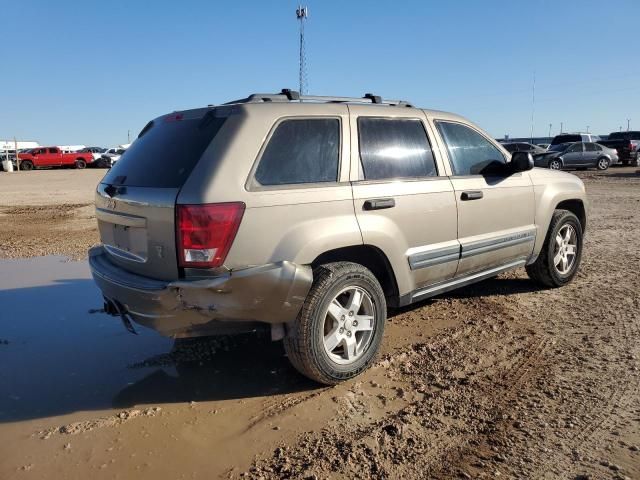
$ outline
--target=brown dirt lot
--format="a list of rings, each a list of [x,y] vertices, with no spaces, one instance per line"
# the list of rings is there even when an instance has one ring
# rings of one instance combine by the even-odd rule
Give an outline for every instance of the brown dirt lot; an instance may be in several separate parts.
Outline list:
[[[46,170],[0,174],[0,258],[15,258],[45,255],[63,255],[75,259],[85,258],[87,249],[99,241],[96,225],[93,203],[93,195],[97,184],[105,173],[104,169],[89,169],[81,171],[71,170]]]
[[[529,281],[523,269],[390,314],[382,354],[375,366],[353,381],[329,389],[306,384],[289,391],[254,391],[248,386],[233,395],[206,391],[206,375],[190,377],[190,387],[197,383],[197,402],[182,401],[163,405],[161,410],[147,410],[158,403],[148,402],[132,412],[105,411],[101,416],[85,412],[9,424],[0,428],[5,460],[0,460],[0,478],[66,478],[308,478],[640,478],[640,295],[638,289],[640,218],[640,177],[634,168],[616,168],[604,173],[578,172],[586,183],[591,209],[581,270],[573,283],[561,289],[543,290]],[[32,255],[42,250],[47,236],[82,232],[85,245],[96,240],[83,199],[45,213],[38,208],[10,207],[1,190],[5,175],[0,175],[1,245],[15,245],[2,255]],[[191,343],[186,352],[179,346],[168,356],[150,361],[179,366],[195,347]],[[10,239],[20,228],[4,231],[20,220],[28,249]],[[247,344],[229,338],[224,350],[243,352]],[[70,243],[68,253],[80,255],[86,247]],[[293,370],[274,370],[275,374],[296,376]],[[270,363],[271,358],[251,358],[253,362]],[[206,358],[219,368],[214,354]]]

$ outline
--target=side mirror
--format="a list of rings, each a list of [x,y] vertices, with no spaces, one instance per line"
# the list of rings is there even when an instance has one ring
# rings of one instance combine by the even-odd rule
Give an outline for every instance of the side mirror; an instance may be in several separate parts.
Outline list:
[[[515,173],[520,172],[531,170],[534,166],[534,162],[533,157],[530,152],[514,152],[510,163],[511,171]]]

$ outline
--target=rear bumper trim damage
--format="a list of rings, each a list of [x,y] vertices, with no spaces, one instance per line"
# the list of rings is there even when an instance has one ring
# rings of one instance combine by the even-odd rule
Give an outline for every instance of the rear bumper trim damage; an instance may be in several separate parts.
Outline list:
[[[258,323],[276,325],[291,322],[297,317],[312,283],[312,272],[311,267],[284,261],[266,265],[236,270],[215,277],[190,280],[161,281],[130,273],[111,262],[103,246],[97,246],[89,250],[89,262],[92,274],[107,303],[105,311],[118,316],[133,329],[129,319],[136,323],[153,329],[164,335],[175,337],[197,336],[255,330]]]

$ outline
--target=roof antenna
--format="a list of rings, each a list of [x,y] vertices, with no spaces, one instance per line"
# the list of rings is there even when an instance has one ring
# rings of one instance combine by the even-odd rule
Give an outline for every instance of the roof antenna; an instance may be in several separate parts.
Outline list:
[[[296,15],[299,22],[299,91],[300,95],[306,94],[307,81],[306,60],[305,37],[305,22],[308,17],[308,7],[299,5],[296,11]]]

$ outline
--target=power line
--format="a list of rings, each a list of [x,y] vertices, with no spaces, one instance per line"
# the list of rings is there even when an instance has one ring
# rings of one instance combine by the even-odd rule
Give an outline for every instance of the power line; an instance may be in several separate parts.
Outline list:
[[[299,91],[301,95],[306,93],[308,85],[306,66],[306,56],[305,33],[305,23],[308,16],[308,7],[299,5],[296,11],[296,16],[299,22]]]

